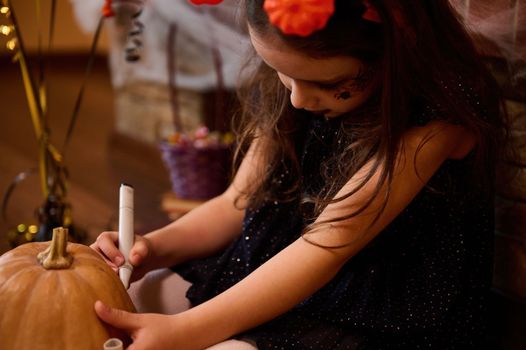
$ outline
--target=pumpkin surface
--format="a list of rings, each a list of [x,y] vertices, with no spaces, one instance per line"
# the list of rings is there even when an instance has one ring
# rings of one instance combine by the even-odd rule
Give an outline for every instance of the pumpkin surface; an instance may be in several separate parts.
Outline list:
[[[135,313],[134,305],[117,275],[94,250],[84,245],[67,242],[67,229],[54,229],[53,244],[58,244],[59,248],[45,253],[51,246],[50,242],[24,244],[0,256],[0,350],[58,350],[62,349],[93,350],[103,349],[104,342],[113,336],[127,342],[127,336],[100,321],[94,310],[94,302],[99,299],[110,306]],[[60,267],[52,266],[45,269],[36,257],[40,254],[45,266],[58,259]],[[58,230],[65,230],[65,237],[59,238]],[[61,240],[66,256],[60,252]]]

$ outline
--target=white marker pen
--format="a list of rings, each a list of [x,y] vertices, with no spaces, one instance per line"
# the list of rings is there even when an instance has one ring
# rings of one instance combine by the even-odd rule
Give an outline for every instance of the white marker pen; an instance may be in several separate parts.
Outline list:
[[[129,281],[134,267],[129,263],[129,255],[134,243],[134,205],[133,201],[134,195],[134,190],[132,186],[124,183],[120,185],[119,198],[119,231],[118,233],[119,249],[124,256],[125,262],[119,269],[119,276],[126,289],[129,287]]]

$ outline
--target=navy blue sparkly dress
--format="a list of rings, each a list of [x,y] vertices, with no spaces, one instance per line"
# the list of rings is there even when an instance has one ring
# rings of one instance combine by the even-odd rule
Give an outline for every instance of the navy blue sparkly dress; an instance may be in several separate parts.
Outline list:
[[[479,349],[485,329],[487,294],[491,283],[493,228],[493,203],[478,192],[470,170],[472,160],[468,157],[462,160],[447,160],[405,210],[368,245],[347,263],[331,282],[285,314],[242,335],[255,341],[259,349],[314,349],[318,350],[353,349]],[[180,266],[174,269],[193,284],[187,295],[194,305],[204,302],[233,285],[299,237],[306,223],[298,200],[287,203],[270,202],[256,209],[247,210],[241,236],[219,255]],[[319,166],[335,149],[335,136],[346,116],[328,120],[314,116],[305,115],[307,123],[302,147],[303,194],[316,193],[322,185]],[[435,110],[427,106],[420,108],[413,121],[415,125],[425,123],[434,118]],[[279,175],[286,183],[287,173]]]

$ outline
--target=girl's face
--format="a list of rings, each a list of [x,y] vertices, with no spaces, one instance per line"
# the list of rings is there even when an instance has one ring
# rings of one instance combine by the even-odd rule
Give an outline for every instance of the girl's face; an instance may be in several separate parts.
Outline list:
[[[298,109],[303,109],[328,118],[335,117],[353,110],[364,103],[371,95],[376,87],[378,74],[373,66],[364,64],[361,60],[348,56],[339,56],[327,58],[314,58],[288,48],[277,39],[265,38],[250,29],[250,35],[253,46],[263,61],[277,72],[279,78],[286,88],[290,90],[291,104]]]

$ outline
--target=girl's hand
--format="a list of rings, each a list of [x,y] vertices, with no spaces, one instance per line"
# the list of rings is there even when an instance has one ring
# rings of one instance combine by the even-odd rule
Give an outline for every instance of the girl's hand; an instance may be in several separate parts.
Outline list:
[[[129,350],[152,349],[160,350],[167,349],[177,349],[180,344],[176,344],[177,334],[181,334],[177,329],[174,316],[157,314],[142,314],[130,313],[122,310],[111,308],[99,301],[97,301],[94,306],[96,312],[99,318],[106,323],[127,333],[134,342],[125,349]]]
[[[90,247],[99,253],[113,270],[117,273],[119,267],[124,264],[125,259],[123,255],[119,250],[117,245],[118,237],[118,232],[112,231],[108,231],[100,234],[95,241]],[[149,271],[146,267],[145,261],[151,254],[150,244],[147,238],[135,234],[135,242],[130,252],[129,258],[129,262],[134,266],[134,270],[130,280],[130,282],[140,279]]]

